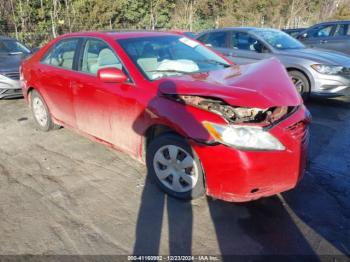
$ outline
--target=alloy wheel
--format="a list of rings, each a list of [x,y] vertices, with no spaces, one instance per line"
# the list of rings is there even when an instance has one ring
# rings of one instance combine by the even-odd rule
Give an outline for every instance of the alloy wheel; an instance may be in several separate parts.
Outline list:
[[[294,85],[299,93],[300,94],[302,94],[305,88],[305,85],[302,79],[298,78],[299,77],[292,76],[291,79]]]

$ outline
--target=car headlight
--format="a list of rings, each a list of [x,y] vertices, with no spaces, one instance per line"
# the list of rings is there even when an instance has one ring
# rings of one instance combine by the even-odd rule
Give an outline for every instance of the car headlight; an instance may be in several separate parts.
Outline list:
[[[240,149],[247,150],[284,150],[285,148],[283,144],[275,137],[268,132],[263,130],[261,127],[252,126],[232,125],[221,125],[205,121],[203,123],[204,126],[217,142]]]
[[[343,69],[343,67],[342,66],[330,65],[315,64],[311,65],[311,67],[318,72],[322,74],[326,74],[333,75],[340,73]]]

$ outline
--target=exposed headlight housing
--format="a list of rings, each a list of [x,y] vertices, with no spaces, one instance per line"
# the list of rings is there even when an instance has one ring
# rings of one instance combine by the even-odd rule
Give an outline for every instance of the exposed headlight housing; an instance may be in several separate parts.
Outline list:
[[[260,127],[254,126],[232,125],[221,125],[205,121],[203,123],[204,126],[217,142],[240,149],[245,150],[285,150],[284,146],[278,139],[268,132],[264,130]]]
[[[344,68],[345,67],[334,65],[326,65],[318,64],[314,64],[310,66],[316,71],[322,74],[335,75],[340,73]]]

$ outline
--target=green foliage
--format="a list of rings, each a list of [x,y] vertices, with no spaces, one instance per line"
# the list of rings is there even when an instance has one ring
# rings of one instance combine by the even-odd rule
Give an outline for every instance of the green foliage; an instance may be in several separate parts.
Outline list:
[[[199,31],[206,29],[225,26],[258,26],[282,28],[287,27],[305,27],[324,19],[350,19],[350,0],[248,0],[244,1],[238,0],[8,0],[0,2],[0,30],[11,35],[15,36],[31,45],[42,45],[57,35],[69,32],[97,30],[119,30],[138,29],[157,30],[177,29]]]

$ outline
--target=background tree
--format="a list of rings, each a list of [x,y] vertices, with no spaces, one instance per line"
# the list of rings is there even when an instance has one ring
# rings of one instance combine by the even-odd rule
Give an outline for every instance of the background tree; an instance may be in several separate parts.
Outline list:
[[[0,32],[17,38],[33,46],[40,46],[58,35],[69,32],[96,30],[117,30],[138,29],[159,30],[178,29],[195,31],[226,26],[251,26],[280,28],[297,27],[306,27],[318,22],[334,19],[350,19],[350,0],[248,0],[244,1],[238,0],[9,0],[0,2]]]

